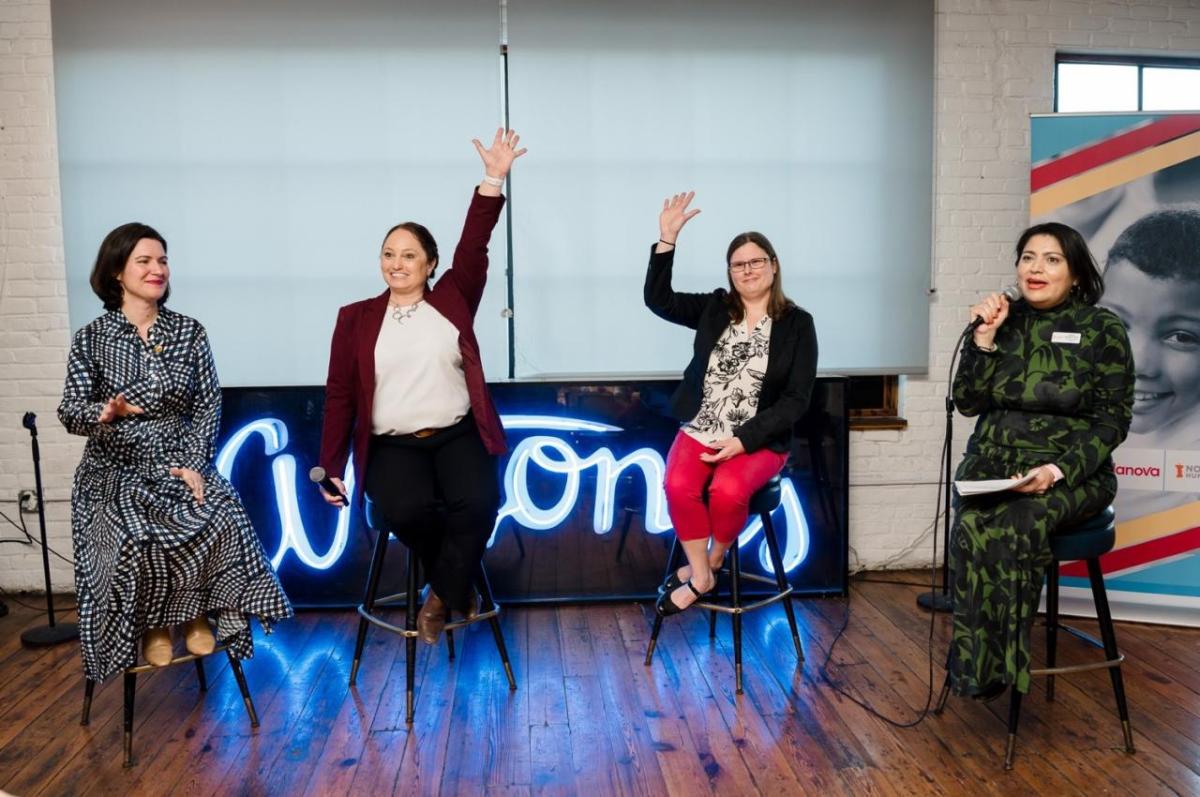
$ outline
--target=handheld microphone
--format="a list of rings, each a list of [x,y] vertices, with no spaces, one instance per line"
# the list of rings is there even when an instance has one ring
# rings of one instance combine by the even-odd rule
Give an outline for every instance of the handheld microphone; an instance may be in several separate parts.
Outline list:
[[[1020,291],[1019,286],[1012,284],[1002,289],[1001,293],[1011,302],[1016,302],[1022,298]],[[976,329],[984,323],[983,317],[974,317],[970,323],[964,333],[964,335],[972,334]]]
[[[309,480],[318,485],[331,495],[338,497],[343,505],[348,505],[349,501],[345,494],[341,491],[327,474],[324,467],[316,466],[309,470]]]

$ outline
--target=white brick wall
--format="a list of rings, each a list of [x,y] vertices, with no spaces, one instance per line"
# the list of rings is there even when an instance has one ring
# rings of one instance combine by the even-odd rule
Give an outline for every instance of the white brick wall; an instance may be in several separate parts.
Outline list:
[[[859,432],[851,435],[851,544],[859,563],[866,567],[918,565],[929,560],[929,536],[913,547],[933,520],[949,349],[966,321],[965,310],[981,292],[995,290],[1012,278],[1011,247],[1028,220],[1029,115],[1052,111],[1055,50],[1196,55],[1200,50],[1200,3],[1183,0],[1115,0],[1109,3],[1078,0],[936,0],[935,169],[934,252],[937,294],[931,306],[930,371],[928,378],[908,379],[902,398],[909,427],[905,432]],[[956,447],[960,453],[973,423],[960,417],[955,427]]]
[[[1117,52],[1200,54],[1200,2],[1181,0],[936,0],[936,86],[935,257],[937,294],[931,306],[931,377],[907,380],[903,395],[909,428],[902,432],[855,432],[851,439],[851,542],[858,564],[866,567],[916,565],[929,559],[929,537],[923,534],[933,519],[949,349],[964,321],[965,309],[980,292],[997,288],[1011,273],[1010,247],[1027,219],[1029,150],[1028,114],[1051,111],[1053,58],[1056,48]],[[71,475],[82,446],[62,432],[54,416],[68,343],[53,96],[49,0],[0,0],[0,368],[0,510],[16,518],[16,491],[33,485],[28,436],[18,423],[24,409],[39,413],[52,545],[69,554],[68,503]],[[37,588],[42,580],[37,548],[5,543],[0,544],[0,585],[7,589]],[[54,579],[63,588],[71,584],[70,568],[55,559]],[[970,431],[970,423],[960,418],[955,432],[959,450]],[[18,534],[9,526],[0,539]]]
[[[56,139],[49,0],[0,0],[0,512],[18,521],[17,492],[34,486],[29,433],[20,424],[25,410],[37,413],[50,547],[70,557],[69,498],[71,479],[83,442],[66,435],[55,416],[63,379],[68,329]],[[40,547],[6,542],[0,544],[0,586],[7,590],[40,588],[43,583]],[[73,575],[69,564],[52,557],[52,576],[57,589],[72,589]],[[21,539],[21,532],[0,517],[0,540]],[[36,514],[25,516],[32,535],[38,536]]]

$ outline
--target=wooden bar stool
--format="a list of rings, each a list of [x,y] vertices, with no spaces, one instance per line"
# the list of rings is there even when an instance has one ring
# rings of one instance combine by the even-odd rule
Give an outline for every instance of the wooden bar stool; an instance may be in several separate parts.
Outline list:
[[[736,543],[729,549],[729,564],[718,573],[728,576],[730,599],[728,604],[699,600],[693,605],[709,611],[709,638],[715,637],[715,620],[717,612],[731,615],[734,647],[736,694],[743,694],[742,673],[742,615],[777,602],[783,602],[799,663],[805,661],[791,599],[793,589],[786,578],[771,514],[781,502],[781,477],[777,474],[765,485],[753,494],[749,503],[750,513],[760,516],[775,577],[741,572],[739,547]],[[764,598],[748,603],[742,603],[741,579],[771,584],[777,590]],[[683,564],[683,552],[676,536],[670,552],[663,582]],[[656,614],[644,664],[650,666],[664,618]]]
[[[123,737],[123,767],[133,766],[132,745],[136,681],[138,673],[151,672],[162,668],[147,664],[141,664],[125,669],[123,673],[124,688]],[[250,721],[251,728],[259,728],[259,721],[240,662],[225,646],[218,646],[209,656],[224,651],[228,657]],[[188,654],[182,656],[174,657],[166,667],[194,661],[201,692],[207,692],[207,681],[203,662],[204,656]],[[85,679],[85,689],[80,726],[88,726],[90,721],[90,710],[96,681]]]
[[[357,608],[360,618],[355,650],[349,680],[352,687],[355,683],[365,643],[368,625],[372,624],[406,638],[406,723],[413,723],[417,632],[418,594],[418,561],[412,551],[408,550],[406,592],[381,597],[377,595],[391,531],[386,519],[369,498],[364,497],[364,515],[368,527],[378,533],[369,569],[363,602]],[[453,631],[484,620],[489,622],[497,649],[503,664],[510,690],[515,691],[517,687],[499,622],[500,606],[495,603],[484,569],[481,563],[474,583],[480,597],[480,612],[473,617],[447,623],[445,629],[450,660],[455,659]],[[405,606],[405,626],[401,627],[388,622],[374,613],[377,607]]]
[[[1049,539],[1053,560],[1047,571],[1046,628],[1046,667],[1031,669],[1031,676],[1047,676],[1046,699],[1053,702],[1055,676],[1101,669],[1109,669],[1118,715],[1120,719],[1126,752],[1133,754],[1135,750],[1121,670],[1124,655],[1119,652],[1099,558],[1112,549],[1115,543],[1115,514],[1111,506],[1102,512],[1078,524],[1058,530]],[[1101,640],[1066,625],[1061,626],[1063,630],[1091,645],[1104,651],[1104,659],[1086,664],[1056,667],[1056,648],[1058,627],[1059,562],[1085,560],[1101,635]],[[1016,689],[1011,690],[1004,769],[1012,769],[1022,696]],[[950,682],[948,674],[934,713],[940,715],[950,690]]]

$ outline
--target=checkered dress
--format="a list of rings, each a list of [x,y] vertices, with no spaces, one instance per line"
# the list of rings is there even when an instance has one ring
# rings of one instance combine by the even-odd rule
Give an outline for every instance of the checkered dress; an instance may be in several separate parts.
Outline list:
[[[76,471],[72,496],[72,526],[84,676],[98,681],[135,663],[141,635],[149,628],[178,625],[202,614],[217,615],[217,637],[240,659],[253,655],[253,641],[247,615],[256,615],[268,633],[272,623],[293,613],[234,488],[212,466],[220,413],[221,394],[207,335],[198,321],[163,308],[144,342],[121,311],[110,311],[80,330],[73,339],[59,418],[69,432],[88,437],[82,461]],[[108,423],[96,421],[105,402],[119,392],[145,412]],[[198,505],[182,480],[169,474],[170,467],[188,467],[204,476],[204,504]]]

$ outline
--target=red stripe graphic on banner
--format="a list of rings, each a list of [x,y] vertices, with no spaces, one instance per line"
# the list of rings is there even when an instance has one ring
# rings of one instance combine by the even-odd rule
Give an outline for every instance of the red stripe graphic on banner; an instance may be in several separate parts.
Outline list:
[[[1200,526],[1170,535],[1109,552],[1100,558],[1103,573],[1110,574],[1195,550],[1200,549]],[[1061,575],[1068,576],[1087,577],[1086,564],[1080,560],[1063,566],[1060,570]]]
[[[1200,130],[1200,114],[1182,114],[1169,116],[1122,134],[1117,135],[1080,150],[1053,160],[1032,169],[1030,175],[1031,192],[1035,192],[1045,187],[1113,161],[1193,132]]]

